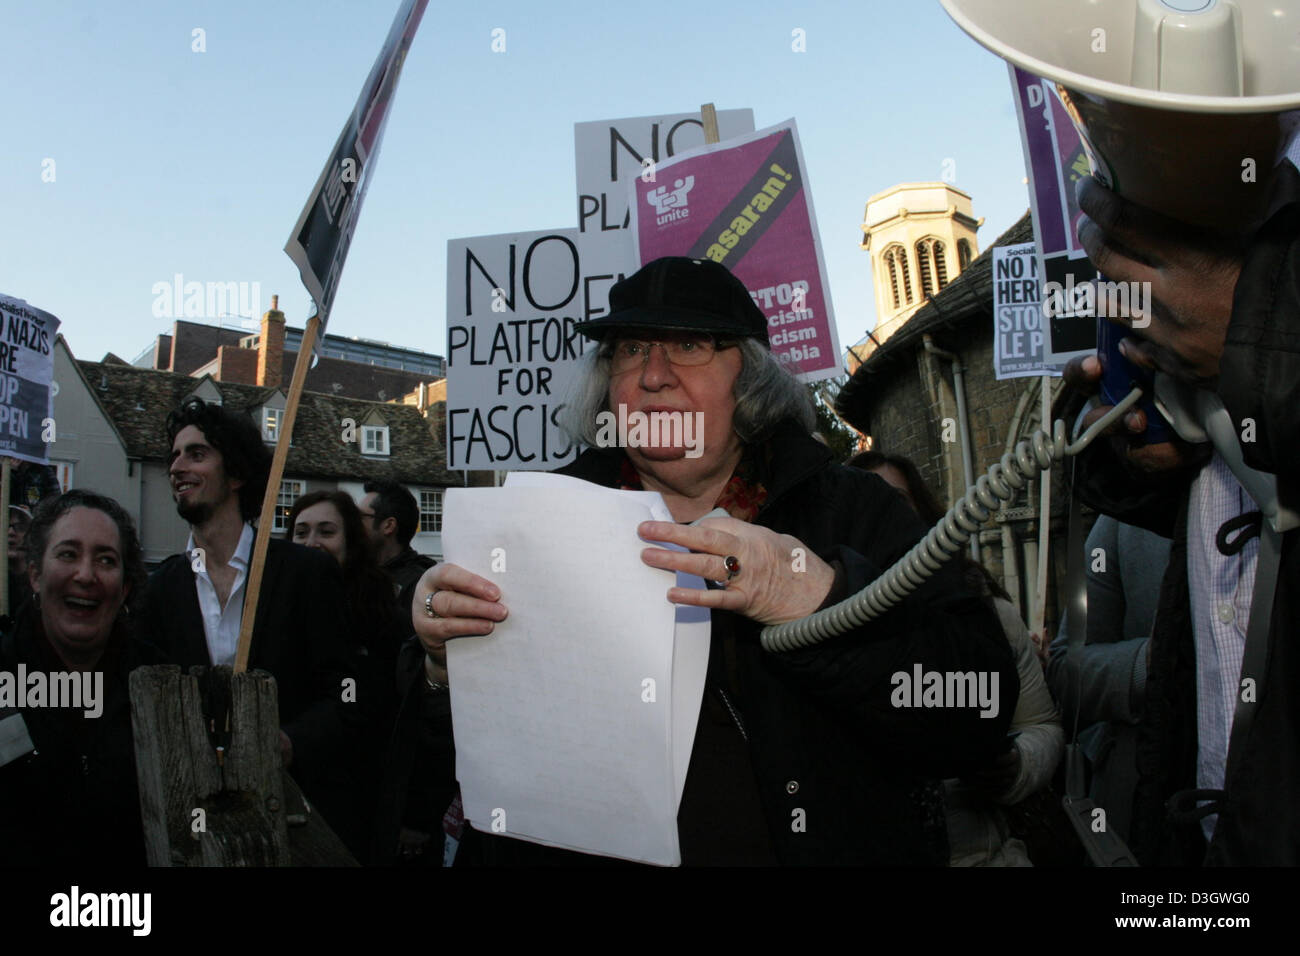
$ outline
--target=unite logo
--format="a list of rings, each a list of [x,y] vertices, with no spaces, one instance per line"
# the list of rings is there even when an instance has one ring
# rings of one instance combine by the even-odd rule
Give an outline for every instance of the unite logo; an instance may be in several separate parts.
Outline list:
[[[646,194],[646,201],[655,208],[657,216],[656,223],[661,226],[674,221],[689,217],[688,194],[695,184],[694,176],[687,176],[683,179],[676,179],[671,190],[666,186],[660,186]]]

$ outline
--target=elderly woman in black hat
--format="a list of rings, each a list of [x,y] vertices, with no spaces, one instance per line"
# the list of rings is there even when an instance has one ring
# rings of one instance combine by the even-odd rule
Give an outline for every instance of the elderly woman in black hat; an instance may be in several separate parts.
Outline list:
[[[900,496],[877,477],[834,464],[828,449],[812,437],[814,414],[806,391],[769,352],[766,319],[740,280],[712,261],[665,257],[612,287],[609,314],[581,327],[598,344],[570,412],[570,432],[599,446],[601,417],[681,413],[700,425],[700,433],[673,445],[622,440],[619,447],[593,447],[560,471],[601,485],[659,491],[677,523],[645,522],[637,529],[644,541],[678,543],[687,553],[646,545],[642,559],[652,567],[689,572],[726,587],[668,590],[670,602],[711,607],[713,624],[708,683],[678,819],[684,864],[826,863],[944,863],[947,858],[939,780],[985,761],[1002,746],[1019,687],[1016,671],[992,609],[966,589],[959,574],[944,571],[869,626],[804,651],[768,654],[756,640],[762,625],[794,621],[855,593],[915,543],[926,530]],[[445,680],[445,641],[488,633],[509,614],[493,582],[443,563],[427,571],[416,591],[414,615],[436,679]],[[916,666],[924,671],[983,673],[999,695],[985,718],[974,708],[898,706],[894,677]]]

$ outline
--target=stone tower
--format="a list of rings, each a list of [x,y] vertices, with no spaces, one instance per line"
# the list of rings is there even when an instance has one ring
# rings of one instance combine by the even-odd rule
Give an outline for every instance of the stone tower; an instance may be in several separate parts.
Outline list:
[[[872,254],[876,321],[866,352],[883,343],[935,293],[946,286],[979,254],[975,233],[985,220],[973,218],[971,196],[945,183],[903,183],[870,197],[866,206],[860,247]],[[863,349],[855,349],[864,360]]]

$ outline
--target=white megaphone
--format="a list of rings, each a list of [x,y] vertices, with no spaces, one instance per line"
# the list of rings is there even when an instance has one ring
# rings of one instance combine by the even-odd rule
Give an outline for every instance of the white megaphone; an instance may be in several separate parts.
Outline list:
[[[1129,200],[1181,221],[1230,235],[1249,235],[1266,219],[1274,170],[1300,125],[1300,0],[939,0],[959,26],[989,50],[1029,72],[1052,80],[1078,127],[1098,178]]]
[[[1026,71],[1053,81],[1089,155],[1094,175],[1125,198],[1170,217],[1229,237],[1246,237],[1262,225],[1270,210],[1274,172],[1300,132],[1300,0],[939,0],[956,23],[983,46]],[[1231,422],[1216,393],[1187,387],[1160,373],[1155,374],[1155,405],[1184,441],[1212,442],[1277,532],[1300,526],[1300,515],[1278,502],[1275,477],[1245,466]]]

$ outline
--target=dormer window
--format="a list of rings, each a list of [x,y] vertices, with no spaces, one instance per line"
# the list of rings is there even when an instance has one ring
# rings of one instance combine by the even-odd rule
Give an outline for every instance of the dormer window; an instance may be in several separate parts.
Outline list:
[[[264,406],[262,410],[262,435],[265,442],[272,444],[277,442],[283,414],[283,410]]]
[[[366,455],[387,457],[389,453],[389,426],[362,425],[362,453]]]

